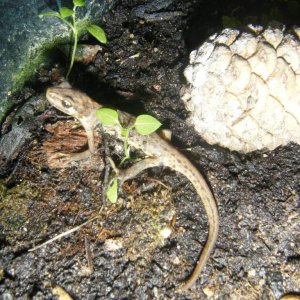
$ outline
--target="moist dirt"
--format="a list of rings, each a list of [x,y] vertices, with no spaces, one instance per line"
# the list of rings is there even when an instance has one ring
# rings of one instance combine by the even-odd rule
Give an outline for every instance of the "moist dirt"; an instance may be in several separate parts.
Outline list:
[[[116,204],[109,203],[103,196],[110,168],[106,157],[120,161],[123,155],[122,144],[98,131],[96,140],[98,148],[94,161],[70,165],[59,153],[79,152],[87,148],[85,133],[76,121],[53,108],[45,101],[45,89],[58,81],[65,72],[68,61],[60,52],[53,51],[58,63],[50,69],[40,68],[36,79],[17,95],[20,104],[34,94],[39,109],[33,109],[35,122],[25,146],[7,159],[1,161],[0,201],[0,299],[55,299],[57,290],[64,290],[74,299],[277,299],[283,294],[292,291],[299,292],[300,280],[300,219],[299,214],[300,174],[300,145],[292,144],[269,151],[258,151],[245,155],[207,144],[185,121],[188,115],[180,99],[180,91],[187,85],[182,73],[188,61],[189,52],[200,44],[212,33],[222,29],[222,17],[227,15],[246,22],[250,15],[260,19],[274,16],[290,25],[296,16],[283,14],[281,1],[271,7],[257,1],[249,1],[243,6],[237,1],[214,1],[122,1],[103,18],[103,27],[109,40],[92,60],[75,64],[69,81],[99,102],[114,106],[134,114],[148,113],[159,119],[164,127],[172,131],[172,142],[201,172],[210,184],[218,204],[220,219],[220,229],[216,247],[195,286],[183,294],[176,293],[175,288],[190,275],[207,237],[207,218],[199,198],[186,178],[166,168],[154,168],[125,183]],[[33,251],[29,250],[58,235],[93,219],[76,231]],[[6,136],[12,129],[13,111],[2,124],[1,135]],[[94,40],[86,36],[82,38],[85,44],[94,44]],[[25,119],[19,118],[17,124],[21,129]],[[141,157],[141,153],[133,153],[133,157]]]

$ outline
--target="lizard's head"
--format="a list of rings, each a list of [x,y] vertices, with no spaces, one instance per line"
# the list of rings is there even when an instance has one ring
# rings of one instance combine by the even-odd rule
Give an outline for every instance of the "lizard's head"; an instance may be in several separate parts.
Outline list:
[[[72,88],[67,82],[55,87],[51,87],[47,89],[46,96],[48,100],[54,107],[63,112],[79,119],[85,116],[88,116],[91,112],[91,111],[95,109],[95,102],[89,97],[84,93]]]

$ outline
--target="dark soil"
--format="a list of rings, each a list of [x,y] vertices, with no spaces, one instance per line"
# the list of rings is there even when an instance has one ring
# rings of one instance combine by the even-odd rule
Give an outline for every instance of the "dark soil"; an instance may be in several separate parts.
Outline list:
[[[106,160],[107,154],[117,160],[122,157],[122,147],[111,138],[98,134],[98,158],[92,166],[88,163],[59,168],[55,163],[55,151],[79,151],[85,144],[84,134],[73,120],[48,105],[46,110],[39,103],[45,103],[44,90],[63,72],[66,63],[62,55],[53,70],[40,70],[38,79],[20,95],[27,99],[30,94],[37,94],[39,109],[34,111],[36,120],[32,136],[23,148],[9,159],[2,160],[0,190],[0,299],[54,299],[55,287],[63,288],[75,299],[275,299],[287,292],[300,290],[300,220],[299,216],[300,174],[300,146],[292,144],[272,151],[259,151],[245,155],[230,152],[217,146],[208,145],[185,122],[187,113],[180,99],[180,91],[185,85],[183,71],[188,61],[189,52],[200,44],[212,33],[222,29],[222,16],[234,17],[242,23],[246,23],[250,16],[259,22],[271,17],[290,25],[299,15],[295,9],[283,10],[286,1],[269,4],[250,1],[242,5],[237,1],[165,1],[169,5],[152,11],[148,5],[164,1],[130,1],[122,0],[104,19],[103,26],[109,40],[92,64],[76,64],[71,77],[71,83],[102,103],[106,103],[135,114],[148,113],[157,117],[173,134],[172,143],[186,155],[203,174],[210,184],[219,207],[220,231],[216,247],[195,286],[184,294],[175,294],[175,289],[192,271],[202,247],[206,243],[207,219],[201,203],[187,179],[168,169],[154,168],[125,183],[117,204],[113,205],[103,199],[103,186],[108,168]],[[95,220],[78,230],[33,252],[27,250],[79,225],[96,216]],[[2,126],[2,136],[11,132],[11,115]],[[163,238],[161,231],[171,229],[171,236]],[[85,43],[94,43],[85,36]],[[23,118],[16,123],[22,127]]]

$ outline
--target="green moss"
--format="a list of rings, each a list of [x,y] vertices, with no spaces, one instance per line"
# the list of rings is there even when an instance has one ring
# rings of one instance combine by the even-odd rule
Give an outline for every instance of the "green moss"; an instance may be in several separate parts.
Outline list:
[[[23,88],[25,82],[31,80],[38,69],[43,65],[49,65],[52,63],[51,54],[54,48],[61,43],[66,43],[69,39],[66,37],[61,36],[50,41],[37,45],[33,48],[28,51],[28,57],[25,57],[18,71],[12,74],[13,85],[11,91],[13,93]]]
[[[7,70],[6,72],[11,79],[12,84],[9,89],[9,94],[7,100],[1,103],[0,114],[0,123],[7,113],[13,106],[13,101],[10,100],[10,95],[12,95],[23,88],[25,83],[33,79],[36,72],[42,65],[50,66],[53,62],[51,55],[58,45],[63,44],[70,42],[71,46],[70,36],[71,37],[70,33],[66,28],[60,32],[54,31],[52,35],[53,39],[46,39],[48,40],[42,38],[35,42],[32,42],[33,46],[30,47],[28,51],[24,51],[25,56],[22,57],[22,61],[16,70],[14,65],[11,65],[11,70]],[[92,22],[88,19],[84,19],[79,22],[81,28],[82,27],[86,26]],[[85,32],[83,31],[79,34],[82,36]],[[26,45],[23,45],[24,48],[28,47],[27,43]]]
[[[29,182],[24,182],[12,188],[7,188],[4,183],[0,181],[0,224],[3,229],[3,231],[8,239],[12,239],[18,235],[17,231],[19,231],[26,222],[30,215],[29,208],[30,210],[30,204],[38,195],[38,191]]]

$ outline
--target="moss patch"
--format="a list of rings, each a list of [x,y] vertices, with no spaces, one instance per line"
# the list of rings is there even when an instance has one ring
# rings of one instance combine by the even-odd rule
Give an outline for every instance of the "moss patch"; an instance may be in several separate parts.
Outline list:
[[[29,216],[30,203],[38,196],[38,191],[28,182],[23,182],[16,186],[12,188],[7,188],[3,182],[0,182],[0,200],[1,198],[0,207],[0,227],[2,227],[2,231],[6,234],[6,238],[9,240],[14,239],[16,234],[20,235],[20,230],[25,224]]]

